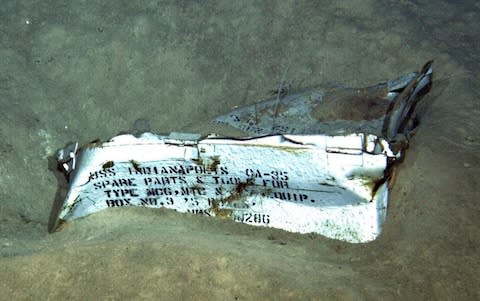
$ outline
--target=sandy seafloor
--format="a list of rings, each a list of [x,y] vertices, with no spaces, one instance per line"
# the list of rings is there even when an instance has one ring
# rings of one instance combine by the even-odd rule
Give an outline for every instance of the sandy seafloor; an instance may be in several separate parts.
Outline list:
[[[480,78],[479,73],[480,7],[477,1],[249,1],[34,1],[2,0],[0,10],[0,300],[480,300],[480,213],[479,196],[480,130]],[[164,133],[194,128],[234,107],[263,99],[277,86],[288,61],[292,62],[287,76],[307,86],[334,80],[352,86],[364,86],[419,69],[428,59],[435,59],[434,88],[424,100],[428,104],[391,193],[388,216],[382,235],[369,244],[350,244],[317,236],[303,235],[159,209],[131,208],[104,211],[71,223],[64,231],[47,235],[47,222],[57,188],[56,175],[48,169],[48,157],[71,141],[87,142],[97,138],[106,139],[131,128],[135,119],[146,118],[155,132]]]

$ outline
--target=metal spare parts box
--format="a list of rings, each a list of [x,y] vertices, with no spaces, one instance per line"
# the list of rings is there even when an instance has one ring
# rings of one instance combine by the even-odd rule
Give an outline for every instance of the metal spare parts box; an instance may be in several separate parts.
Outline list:
[[[70,220],[88,215],[110,207],[140,206],[154,208],[168,208],[178,211],[230,219],[247,224],[271,227],[302,233],[318,233],[331,238],[352,242],[367,242],[373,240],[380,234],[387,212],[390,176],[394,166],[403,155],[408,143],[409,134],[416,125],[415,109],[419,99],[430,90],[433,68],[430,61],[419,72],[411,73],[394,80],[383,82],[368,88],[356,89],[337,87],[306,89],[296,93],[287,93],[280,86],[278,95],[272,99],[234,110],[226,115],[216,118],[214,122],[237,128],[245,133],[245,137],[228,137],[182,133],[159,135],[149,132],[119,135],[106,142],[93,142],[81,147],[76,142],[57,151],[57,164],[67,178],[69,187],[66,196],[54,204],[49,224],[50,232],[59,230]]]

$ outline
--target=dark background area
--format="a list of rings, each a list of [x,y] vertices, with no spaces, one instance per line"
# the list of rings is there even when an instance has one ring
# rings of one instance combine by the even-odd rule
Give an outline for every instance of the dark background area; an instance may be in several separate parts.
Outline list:
[[[478,201],[480,145],[479,73],[480,7],[475,1],[245,1],[72,1],[5,1],[0,6],[0,266],[0,299],[105,299],[281,300],[471,300],[480,299],[479,276],[480,215]],[[261,100],[277,87],[286,65],[290,62],[289,77],[307,86],[329,81],[354,86],[364,86],[413,71],[432,58],[436,61],[433,89],[424,101],[428,104],[391,193],[388,216],[382,235],[372,243],[355,245],[310,235],[302,235],[215,219],[140,208],[111,209],[71,223],[63,232],[47,235],[47,220],[58,186],[55,175],[48,169],[48,157],[71,141],[87,142],[98,138],[107,139],[121,131],[129,130],[138,118],[147,119],[156,133],[194,129],[237,106]]]

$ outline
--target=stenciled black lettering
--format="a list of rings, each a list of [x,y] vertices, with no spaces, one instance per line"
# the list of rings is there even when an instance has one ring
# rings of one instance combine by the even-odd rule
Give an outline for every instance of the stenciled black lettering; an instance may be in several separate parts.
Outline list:
[[[228,169],[228,167],[226,166],[220,166],[220,174],[223,175],[227,175],[229,174]]]
[[[114,189],[104,190],[104,191],[107,195],[108,198],[115,197],[124,197],[128,196],[137,197],[139,196],[134,188],[130,188],[132,189]]]
[[[158,188],[147,188],[146,191],[146,195],[149,196],[166,196],[173,195],[173,192],[171,188],[169,187],[164,187],[160,188],[156,187]]]
[[[108,207],[117,207],[130,206],[131,204],[131,199],[127,198],[129,199],[108,199],[105,201]]]
[[[307,194],[301,194],[288,192],[278,191],[277,191],[273,193],[273,197],[278,199],[290,201],[297,201],[302,202],[309,199]]]
[[[288,172],[286,171],[282,171],[274,170],[270,172],[270,173],[272,180],[283,181],[287,181],[289,179],[288,176]]]
[[[185,196],[190,196],[206,195],[206,189],[203,187],[193,186],[191,187],[181,187],[180,190],[180,195]]]
[[[210,212],[208,210],[202,209],[187,209],[187,212],[192,213],[198,215],[212,216]]]
[[[89,180],[104,179],[102,178],[113,177],[116,175],[115,169],[112,167],[113,168],[109,168],[96,171],[95,172],[91,172],[89,176]]]
[[[245,171],[245,175],[249,178],[262,178],[262,173],[257,169],[246,169]]]
[[[162,177],[148,177],[143,179],[144,184],[148,186],[155,185],[161,185],[163,186],[168,185],[183,184],[187,184],[187,180],[185,176],[164,176]]]
[[[266,225],[270,224],[270,216],[267,214],[246,212],[246,213],[239,214],[234,216],[234,220],[237,221],[245,223],[256,224],[262,224]]]
[[[214,179],[214,184],[219,185],[236,185],[241,183],[241,178],[239,177],[228,177],[212,176],[213,181]]]
[[[146,198],[140,198],[140,205],[143,206],[156,206],[158,205],[158,201],[157,198],[154,198],[148,197]]]
[[[132,175],[154,175],[159,174],[158,170],[156,166],[137,166],[136,168],[130,167],[128,169],[129,174]]]
[[[124,179],[126,178],[121,178],[119,179],[115,179],[111,180],[111,186],[114,187],[132,186],[136,186],[135,182],[133,181],[136,179],[132,178]]]

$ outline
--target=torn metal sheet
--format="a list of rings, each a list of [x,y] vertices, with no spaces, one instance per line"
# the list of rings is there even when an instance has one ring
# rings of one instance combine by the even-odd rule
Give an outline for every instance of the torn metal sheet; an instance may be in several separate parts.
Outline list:
[[[406,135],[412,128],[411,123],[415,116],[415,108],[417,103],[426,92],[430,90],[433,68],[431,60],[418,72],[409,73],[394,80],[388,80],[366,88],[348,88],[338,85],[331,85],[297,91],[291,91],[280,88],[282,92],[275,97],[248,106],[237,108],[225,115],[220,116],[215,119],[215,123],[224,124],[236,128],[250,135],[297,134],[346,135],[356,133],[372,134],[380,137],[384,137],[391,141],[399,134]]]
[[[168,208],[178,211],[230,219],[247,224],[277,228],[300,233],[318,233],[331,238],[352,242],[367,242],[373,240],[380,234],[387,210],[390,174],[393,166],[402,156],[412,124],[416,104],[431,86],[432,65],[430,61],[419,73],[414,73],[358,91],[346,90],[347,100],[359,103],[351,95],[362,94],[362,99],[380,105],[385,111],[369,113],[372,118],[366,120],[349,115],[327,120],[328,112],[321,112],[317,107],[324,104],[328,107],[327,92],[304,91],[294,97],[290,95],[235,110],[227,115],[220,117],[215,121],[242,129],[253,137],[224,138],[212,134],[203,139],[200,134],[174,133],[164,136],[148,132],[137,135],[119,135],[106,142],[94,142],[81,147],[76,142],[58,151],[56,161],[70,183],[68,192],[61,202],[54,205],[49,224],[50,232],[61,229],[67,222],[112,207],[140,206],[152,208]]]

